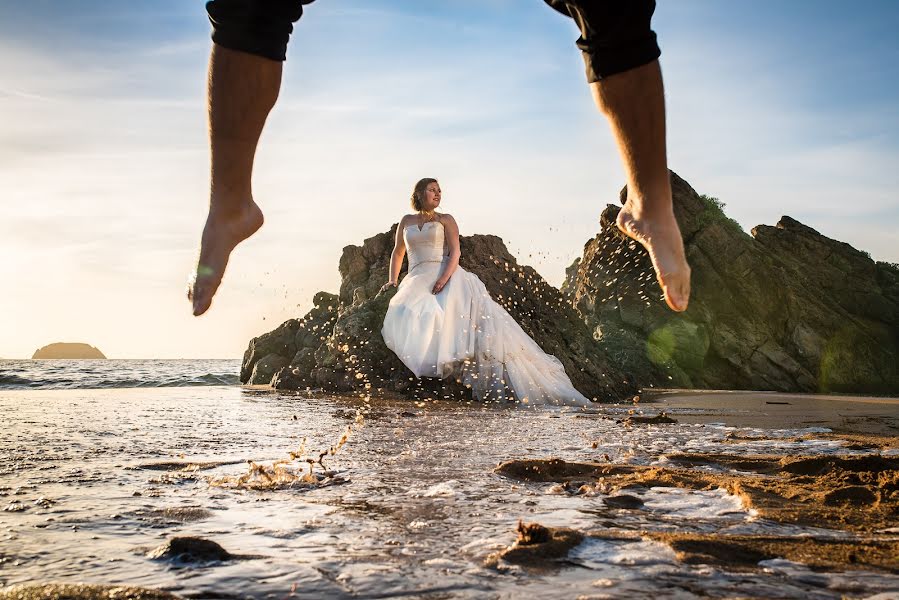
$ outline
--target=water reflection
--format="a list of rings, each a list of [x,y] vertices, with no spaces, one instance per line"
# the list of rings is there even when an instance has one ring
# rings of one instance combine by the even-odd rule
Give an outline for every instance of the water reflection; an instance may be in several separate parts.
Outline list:
[[[268,391],[210,387],[143,390],[5,391],[0,401],[4,435],[0,444],[0,506],[0,584],[39,581],[86,581],[162,588],[181,594],[330,598],[405,596],[461,598],[646,594],[692,597],[729,593],[736,585],[746,595],[813,598],[875,593],[897,586],[897,577],[871,573],[820,573],[810,579],[800,566],[773,563],[752,573],[731,573],[719,568],[677,563],[667,546],[643,540],[590,540],[570,555],[568,567],[539,575],[510,564],[489,570],[482,561],[514,540],[519,518],[592,531],[670,530],[817,533],[812,529],[761,522],[727,493],[656,489],[636,493],[644,508],[637,510],[606,504],[604,495],[554,493],[553,484],[515,481],[492,472],[497,463],[514,458],[555,456],[567,460],[659,465],[666,453],[685,450],[714,453],[846,453],[841,443],[834,439],[788,446],[802,431],[781,431],[767,440],[729,436],[734,431],[719,425],[625,426],[597,415],[436,402],[413,408],[408,403],[336,397],[287,396]],[[193,566],[150,560],[146,554],[173,536],[198,536],[218,543],[231,554],[258,557]]]

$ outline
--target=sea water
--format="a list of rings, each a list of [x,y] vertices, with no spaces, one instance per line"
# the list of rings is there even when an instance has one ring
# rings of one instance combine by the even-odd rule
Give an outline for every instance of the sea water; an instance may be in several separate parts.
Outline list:
[[[634,493],[645,503],[641,511],[607,507],[601,493],[575,496],[559,492],[557,484],[514,481],[493,472],[497,463],[511,459],[559,457],[568,460],[665,465],[667,454],[679,452],[825,454],[850,452],[834,439],[790,445],[788,440],[812,430],[744,430],[774,439],[738,441],[727,436],[735,431],[721,424],[623,426],[614,420],[576,411],[527,409],[438,401],[419,406],[403,401],[286,393],[234,385],[203,386],[218,377],[235,383],[238,361],[58,361],[4,361],[0,366],[4,389],[0,390],[0,509],[0,539],[0,584],[59,582],[140,585],[194,597],[269,598],[512,598],[721,597],[862,598],[899,590],[899,576],[864,571],[812,572],[801,564],[781,560],[763,561],[755,571],[730,572],[724,567],[680,564],[669,547],[653,541],[588,539],[571,552],[566,563],[538,571],[515,566],[485,567],[487,556],[513,543],[518,520],[604,532],[666,531],[846,536],[842,533],[763,521],[727,491],[653,488]],[[298,475],[313,469],[318,482],[257,489],[220,484],[248,473],[248,461],[269,466],[302,448],[316,459],[349,432],[343,445],[314,465],[297,464]],[[214,541],[242,559],[194,564],[152,559],[149,552],[174,536],[197,536]]]

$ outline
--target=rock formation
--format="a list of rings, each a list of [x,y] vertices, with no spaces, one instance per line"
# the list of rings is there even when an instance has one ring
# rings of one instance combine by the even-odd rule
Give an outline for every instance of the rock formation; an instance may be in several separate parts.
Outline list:
[[[641,386],[717,389],[748,389],[808,392],[899,394],[899,266],[872,260],[867,254],[827,237],[787,216],[774,227],[759,225],[749,234],[725,215],[719,200],[698,194],[686,181],[671,173],[674,204],[693,274],[690,308],[683,314],[673,313],[663,303],[648,256],[640,246],[620,234],[614,224],[619,208],[609,205],[603,213],[600,232],[585,245],[583,256],[570,267],[561,292],[549,285],[530,267],[518,265],[498,237],[486,235],[463,236],[461,265],[482,279],[493,298],[502,304],[545,351],[558,357],[577,388],[590,398],[621,400]],[[243,359],[241,382],[270,385],[280,389],[318,388],[335,392],[369,394],[385,393],[413,398],[442,397],[470,398],[470,392],[452,380],[417,380],[383,343],[379,329],[394,289],[378,295],[387,273],[396,226],[369,239],[361,246],[346,246],[339,264],[342,281],[338,295],[320,292],[314,297],[314,308],[302,318],[289,320],[271,332],[253,339]]]
[[[240,381],[252,384],[270,384],[279,389],[321,388],[326,391],[366,394],[387,394],[413,398],[471,398],[471,392],[453,379],[417,379],[384,344],[380,331],[390,298],[396,293],[395,287],[379,295],[379,290],[388,277],[388,267],[396,229],[396,225],[389,231],[365,240],[362,246],[350,245],[344,249],[339,265],[342,281],[338,296],[320,291],[313,299],[314,308],[302,318],[288,320],[273,331],[252,340],[244,356]],[[560,359],[575,386],[587,396],[602,400],[618,400],[632,395],[637,389],[634,378],[610,361],[592,338],[592,331],[556,288],[551,286],[531,267],[519,265],[498,237],[487,235],[461,237],[461,266],[477,275],[485,284],[492,297],[503,305],[544,350]]]
[[[720,201],[699,194],[685,181],[672,172],[674,204],[692,271],[692,295],[688,311],[679,314],[669,311],[661,299],[648,256],[642,248],[620,234],[614,224],[619,208],[609,205],[603,213],[601,232],[585,245],[583,256],[568,271],[563,290],[593,331],[595,339],[612,361],[634,376],[643,385],[722,389],[750,389],[812,392],[899,393],[899,269],[897,265],[873,261],[866,253],[827,237],[785,215],[775,227],[759,225],[749,235],[723,213]]]
[[[104,359],[106,358],[100,350],[94,347],[84,343],[60,343],[50,344],[39,349],[33,354],[32,359]]]

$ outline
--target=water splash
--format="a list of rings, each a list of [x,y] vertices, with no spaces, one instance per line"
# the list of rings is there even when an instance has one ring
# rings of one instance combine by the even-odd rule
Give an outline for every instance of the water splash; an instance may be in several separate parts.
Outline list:
[[[352,434],[364,425],[364,415],[358,410],[354,422],[347,427],[337,442],[326,450],[310,454],[306,450],[307,438],[304,437],[298,449],[288,453],[288,458],[276,461],[269,465],[248,460],[248,472],[238,476],[207,477],[208,484],[215,487],[256,490],[275,490],[302,487],[320,487],[348,481],[336,471],[328,469],[324,463],[325,457],[334,456],[347,442]],[[320,466],[320,471],[315,471],[315,465]]]

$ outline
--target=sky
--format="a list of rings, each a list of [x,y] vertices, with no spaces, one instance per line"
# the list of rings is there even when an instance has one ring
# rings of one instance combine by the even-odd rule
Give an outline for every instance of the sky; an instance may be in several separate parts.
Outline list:
[[[288,49],[281,95],[262,136],[254,174],[254,195],[267,217],[263,229],[237,248],[210,313],[194,319],[183,291],[195,258],[208,203],[208,154],[205,117],[205,73],[211,41],[203,3],[178,0],[0,1],[0,313],[0,358],[26,358],[43,345],[58,341],[90,342],[111,358],[233,358],[241,356],[251,338],[307,311],[317,290],[338,291],[341,248],[386,231],[406,213],[412,186],[420,177],[438,177],[443,191],[442,209],[454,215],[462,234],[498,234],[522,263],[531,265],[554,286],[597,230],[601,208],[616,201],[625,178],[607,126],[591,102],[573,23],[536,0],[318,0],[306,8]],[[899,262],[899,2],[661,0],[652,21],[662,49],[668,120],[669,166],[701,193],[718,197],[745,230],[789,215],[882,261]]]

